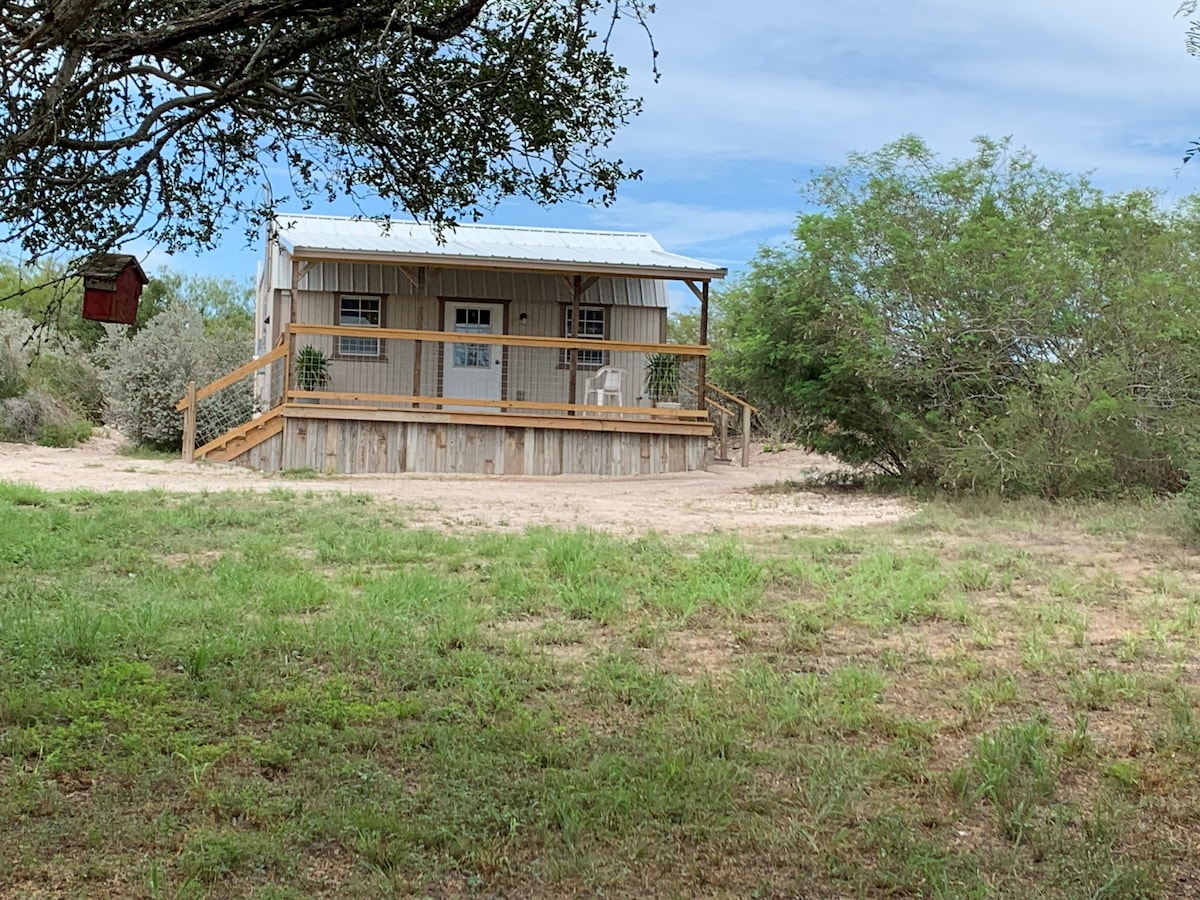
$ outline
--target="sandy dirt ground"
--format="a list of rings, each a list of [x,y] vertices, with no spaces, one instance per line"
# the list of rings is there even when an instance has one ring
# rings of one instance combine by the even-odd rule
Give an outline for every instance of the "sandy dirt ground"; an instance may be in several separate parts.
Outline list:
[[[833,495],[802,491],[762,492],[762,486],[797,480],[837,468],[831,460],[797,450],[753,454],[750,468],[721,463],[704,472],[637,478],[469,476],[438,475],[336,476],[301,479],[268,476],[232,465],[137,459],[121,454],[122,440],[103,432],[80,447],[66,450],[0,442],[0,482],[28,484],[51,490],[129,491],[155,489],[176,492],[285,490],[365,494],[403,507],[417,524],[450,530],[477,529],[520,530],[530,526],[590,527],[627,535],[655,531],[671,534],[839,529],[892,521],[911,515],[914,509],[906,502],[880,497]]]

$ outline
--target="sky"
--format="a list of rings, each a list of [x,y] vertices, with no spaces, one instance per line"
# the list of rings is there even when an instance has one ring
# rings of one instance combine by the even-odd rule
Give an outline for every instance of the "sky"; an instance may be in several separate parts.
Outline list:
[[[643,172],[642,180],[625,185],[615,205],[605,209],[570,203],[546,209],[518,201],[503,203],[486,223],[651,232],[666,249],[726,266],[736,275],[762,246],[784,242],[803,204],[800,187],[823,167],[841,163],[851,151],[870,152],[907,133],[919,134],[945,160],[969,156],[974,136],[1009,137],[1052,169],[1089,174],[1096,185],[1111,191],[1153,187],[1169,202],[1200,191],[1200,159],[1181,170],[1181,155],[1200,134],[1200,60],[1185,53],[1186,20],[1174,17],[1179,0],[1005,0],[999,3],[929,0],[817,2],[813,0],[659,0],[650,24],[659,53],[660,81],[652,81],[648,42],[632,27],[622,35],[618,52],[644,102],[644,112],[619,135],[612,151]],[[169,257],[155,250],[146,262],[191,274],[250,278],[261,253],[235,225],[217,252]],[[355,214],[349,202],[313,208],[314,213]],[[691,295],[684,290],[672,293],[672,305],[686,306]]]

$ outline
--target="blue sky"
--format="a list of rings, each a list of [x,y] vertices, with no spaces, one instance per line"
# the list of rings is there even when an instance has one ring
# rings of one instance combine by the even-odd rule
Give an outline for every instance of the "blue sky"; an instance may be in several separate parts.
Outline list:
[[[1200,160],[1179,172],[1182,151],[1200,135],[1200,62],[1183,51],[1187,22],[1173,17],[1177,0],[1019,0],[991,3],[936,0],[814,2],[810,0],[660,0],[652,21],[662,78],[651,83],[648,46],[632,27],[621,38],[620,53],[645,101],[644,113],[622,133],[614,148],[619,155],[645,172],[642,181],[626,185],[616,205],[605,210],[569,203],[547,210],[519,202],[504,203],[487,222],[650,231],[669,249],[738,269],[763,245],[784,240],[801,205],[798,187],[820,168],[841,162],[850,151],[871,151],[905,133],[917,133],[946,159],[969,154],[974,136],[1011,137],[1052,168],[1088,173],[1106,190],[1154,187],[1169,201],[1200,191]],[[152,255],[148,262],[195,274],[252,276],[259,253],[234,227],[219,251],[193,256]],[[314,212],[353,214],[348,206],[317,207]]]

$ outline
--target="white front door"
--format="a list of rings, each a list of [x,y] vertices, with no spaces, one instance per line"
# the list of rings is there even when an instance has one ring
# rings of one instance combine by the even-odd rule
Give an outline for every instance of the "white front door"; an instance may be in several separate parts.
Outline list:
[[[497,344],[459,343],[446,344],[443,356],[443,375],[442,396],[447,397],[488,400],[502,400],[503,347]],[[464,302],[446,303],[444,331],[466,334],[502,334],[504,307],[499,304]],[[454,405],[445,407],[449,411],[497,411],[496,407],[474,407]]]

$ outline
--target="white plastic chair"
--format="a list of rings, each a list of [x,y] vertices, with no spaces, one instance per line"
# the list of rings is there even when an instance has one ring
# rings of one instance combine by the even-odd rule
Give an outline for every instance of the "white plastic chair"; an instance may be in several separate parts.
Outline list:
[[[614,400],[617,407],[624,406],[623,391],[623,386],[626,374],[625,368],[606,366],[597,370],[593,375],[588,377],[585,382],[584,405],[610,406],[610,400]]]

